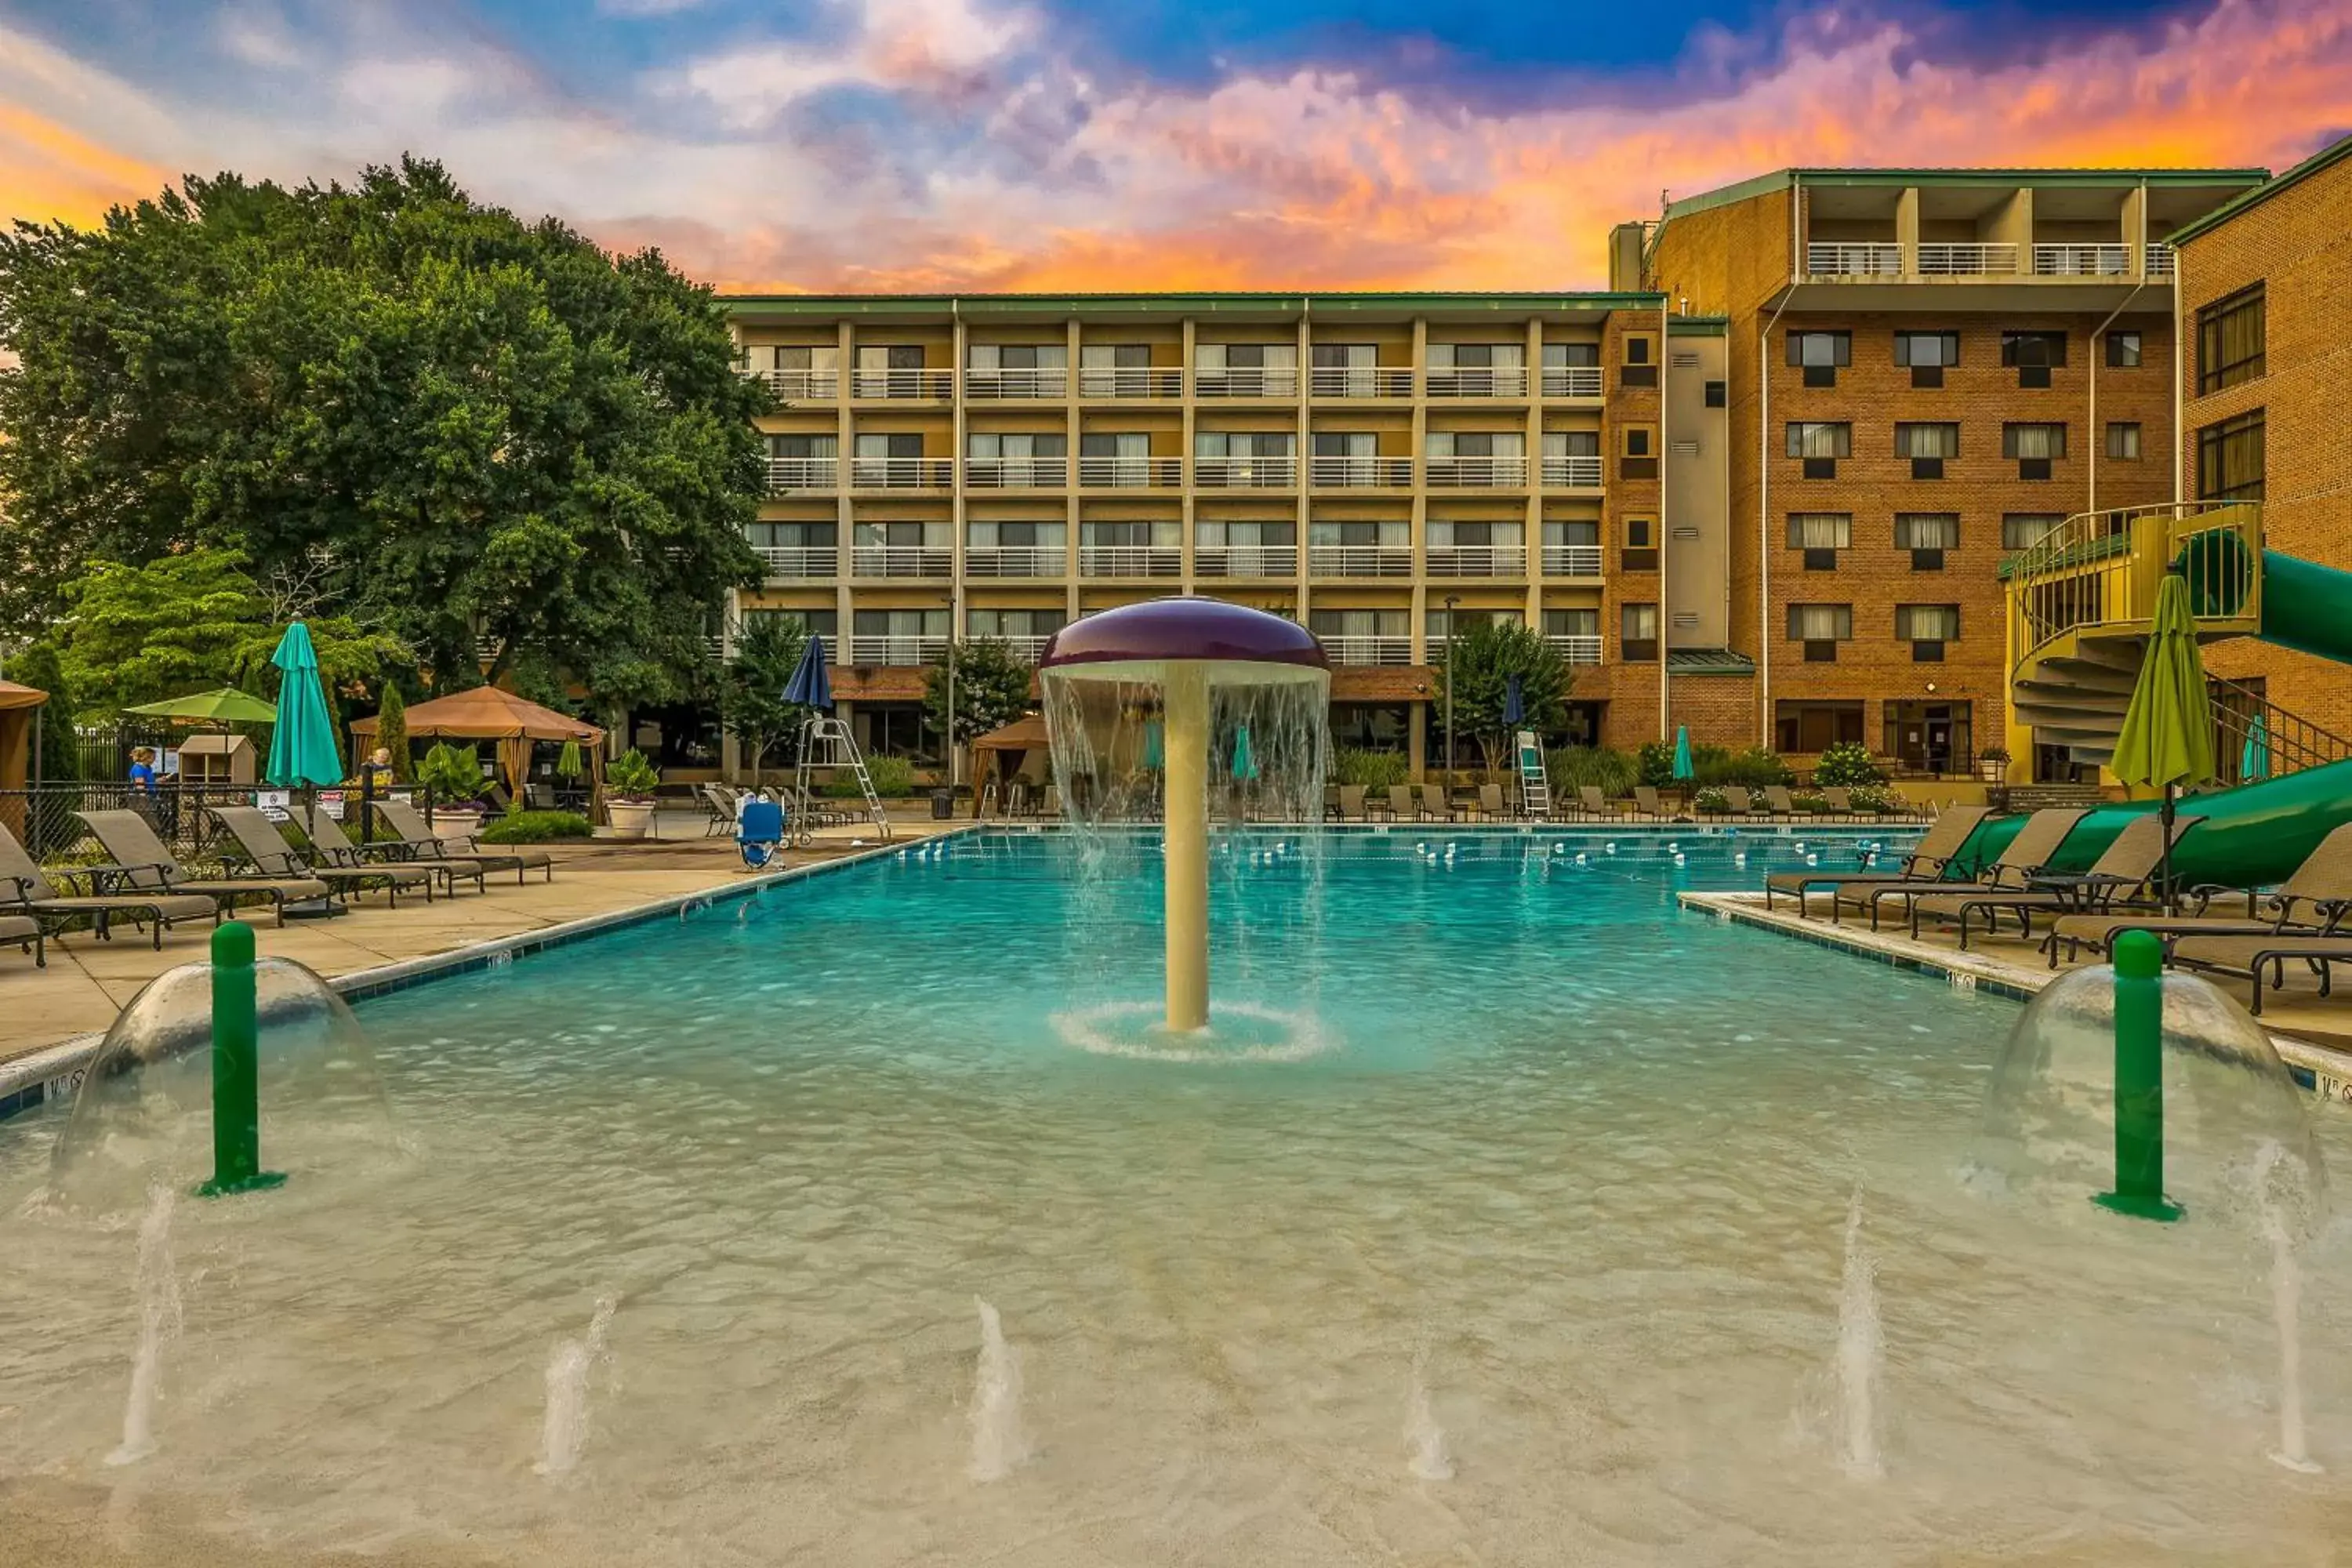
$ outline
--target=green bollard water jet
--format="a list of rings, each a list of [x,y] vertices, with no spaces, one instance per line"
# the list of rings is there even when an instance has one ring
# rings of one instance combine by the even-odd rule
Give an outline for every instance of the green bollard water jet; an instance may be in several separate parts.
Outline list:
[[[2116,1057],[2114,1091],[2116,1163],[2115,1190],[2094,1196],[2095,1204],[2119,1214],[2167,1223],[2181,1219],[2186,1210],[2166,1199],[2163,1190],[2162,1003],[2162,942],[2153,932],[2136,931],[2120,934],[2114,942]]]
[[[251,926],[232,920],[218,926],[212,940],[212,1067],[215,1174],[195,1189],[196,1195],[211,1197],[274,1188],[285,1183],[286,1174],[260,1169],[258,1113],[257,1012],[255,936]]]

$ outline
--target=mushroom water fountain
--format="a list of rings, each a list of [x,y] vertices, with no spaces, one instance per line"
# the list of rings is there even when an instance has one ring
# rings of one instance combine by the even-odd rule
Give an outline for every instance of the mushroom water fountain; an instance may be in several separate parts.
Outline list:
[[[1156,804],[1164,820],[1166,1027],[1171,1033],[1193,1033],[1209,1026],[1209,826],[1213,795],[1226,802],[1229,818],[1318,822],[1328,742],[1328,662],[1316,637],[1293,620],[1225,601],[1187,596],[1150,600],[1095,614],[1065,627],[1052,638],[1039,664],[1057,785],[1073,821],[1093,823],[1147,818]]]

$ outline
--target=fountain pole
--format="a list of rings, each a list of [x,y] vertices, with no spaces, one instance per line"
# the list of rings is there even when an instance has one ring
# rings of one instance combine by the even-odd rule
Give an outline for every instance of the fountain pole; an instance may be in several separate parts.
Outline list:
[[[195,1189],[197,1195],[216,1196],[275,1187],[286,1181],[283,1173],[261,1171],[259,1151],[257,1057],[257,986],[255,969],[256,947],[252,927],[232,920],[217,926],[212,941],[212,1058],[214,1176]]]
[[[1204,1027],[1208,1021],[1208,889],[1207,839],[1210,710],[1206,670],[1195,661],[1175,661],[1169,664],[1163,687],[1166,1025],[1171,1032],[1189,1032]]]
[[[2094,1201],[2113,1212],[2163,1222],[2178,1221],[2186,1211],[2165,1198],[2163,1189],[2162,1008],[2162,942],[2153,932],[2136,931],[2120,934],[2114,942],[2116,1054],[2114,1092],[2116,1166],[2115,1190],[2095,1195]]]

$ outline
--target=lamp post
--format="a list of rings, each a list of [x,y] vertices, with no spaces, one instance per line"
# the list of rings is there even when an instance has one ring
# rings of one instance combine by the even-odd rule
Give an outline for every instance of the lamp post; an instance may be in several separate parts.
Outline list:
[[[959,781],[959,759],[954,735],[956,710],[956,666],[959,627],[959,586],[951,583],[950,592],[950,626],[946,651],[946,721],[944,741],[947,755],[949,775],[948,785],[950,798]]]
[[[1445,613],[1444,638],[1446,656],[1445,682],[1445,763],[1447,797],[1450,803],[1454,784],[1454,719],[1453,647],[1455,626],[1455,609],[1460,601],[1459,595],[1448,595],[1444,599]]]

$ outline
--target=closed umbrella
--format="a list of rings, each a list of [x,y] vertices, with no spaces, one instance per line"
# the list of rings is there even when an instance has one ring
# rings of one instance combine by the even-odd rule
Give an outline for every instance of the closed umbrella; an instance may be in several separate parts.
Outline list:
[[[1688,782],[1696,776],[1686,724],[1678,725],[1672,765],[1672,778],[1678,782]]]
[[[2252,720],[2241,755],[2241,782],[2260,782],[2269,778],[2272,767],[2270,739],[2264,714],[2258,710]]]
[[[1237,780],[1255,780],[1259,775],[1259,768],[1255,760],[1248,726],[1244,725],[1236,729],[1232,761],[1232,776]]]
[[[2172,906],[2171,850],[2178,788],[2214,777],[2214,723],[2196,636],[2196,626],[2185,581],[2177,571],[2166,574],[2159,591],[2145,657],[2110,766],[2120,781],[2163,789],[2161,817],[2163,827],[2160,872],[2168,912]]]
[[[1159,771],[1164,767],[1162,726],[1159,721],[1148,721],[1144,727],[1142,765],[1147,771]]]
[[[1515,728],[1526,721],[1523,678],[1515,672],[1507,679],[1503,717],[1506,726]]]
[[[281,673],[280,700],[265,774],[270,784],[290,787],[325,785],[340,783],[343,774],[314,647],[303,621],[297,620],[289,626],[270,658]]]
[[[124,709],[125,712],[194,723],[226,724],[234,722],[268,723],[277,721],[278,711],[271,703],[234,688],[226,687]]]
[[[562,743],[555,766],[556,776],[567,779],[577,779],[586,771],[579,742],[568,739]]]
[[[813,634],[807,638],[802,657],[782,694],[786,701],[818,710],[829,710],[832,706],[824,644],[821,635]]]

